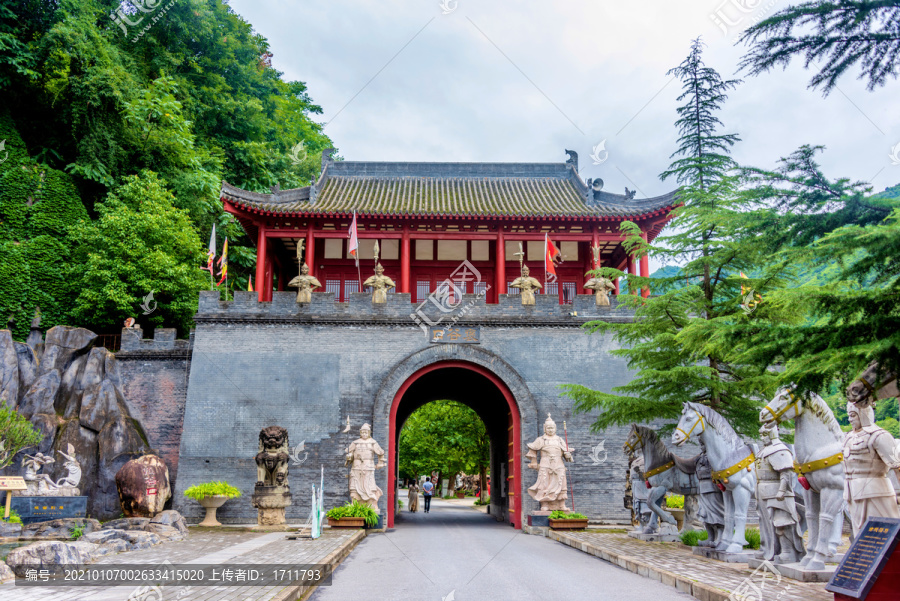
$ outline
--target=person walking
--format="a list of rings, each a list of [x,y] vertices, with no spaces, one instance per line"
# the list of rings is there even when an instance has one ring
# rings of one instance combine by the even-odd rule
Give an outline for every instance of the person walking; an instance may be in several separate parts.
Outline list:
[[[434,489],[434,486],[431,481],[431,477],[427,477],[425,482],[423,485],[424,509],[424,513],[428,513],[430,510],[430,504]]]
[[[409,485],[408,493],[409,511],[413,513],[417,512],[418,506],[418,486],[416,481],[412,481]]]

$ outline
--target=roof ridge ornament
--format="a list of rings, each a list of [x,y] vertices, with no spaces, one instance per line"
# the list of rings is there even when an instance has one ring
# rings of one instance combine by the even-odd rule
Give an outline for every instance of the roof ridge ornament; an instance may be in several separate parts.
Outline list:
[[[573,150],[565,149],[565,151],[569,156],[566,162],[567,165],[571,165],[576,173],[578,172],[578,156],[577,152]]]

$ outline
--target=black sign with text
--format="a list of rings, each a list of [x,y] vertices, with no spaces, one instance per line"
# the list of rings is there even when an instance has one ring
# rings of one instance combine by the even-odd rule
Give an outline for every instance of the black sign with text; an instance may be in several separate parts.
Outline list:
[[[900,519],[888,518],[870,518],[864,525],[860,534],[853,543],[833,575],[831,580],[826,586],[826,590],[859,599],[864,599],[893,553],[900,538]]]
[[[17,496],[12,498],[11,508],[17,512],[24,524],[46,521],[62,518],[86,517],[87,496],[52,497],[48,496]]]

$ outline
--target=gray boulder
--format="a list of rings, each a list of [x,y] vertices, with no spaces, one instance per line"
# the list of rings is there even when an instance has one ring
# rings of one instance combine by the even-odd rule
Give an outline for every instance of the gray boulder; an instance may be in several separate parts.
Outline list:
[[[21,403],[22,398],[37,377],[38,363],[38,358],[35,352],[29,345],[18,342],[14,342],[16,348],[19,371],[19,402]]]
[[[148,531],[159,536],[163,539],[169,541],[180,541],[186,538],[185,534],[184,534],[174,527],[156,523],[152,523],[148,525]]]
[[[0,560],[0,583],[4,583],[15,579],[15,574],[8,566],[4,561]]]
[[[127,462],[115,476],[115,480],[121,507],[125,517],[153,517],[163,511],[165,504],[171,496],[168,467],[160,457],[150,454]]]
[[[126,531],[126,540],[132,544],[134,550],[138,550],[157,545],[163,542],[163,539],[158,534],[144,531]]]
[[[114,540],[127,540],[126,530],[117,529],[103,529],[86,534],[80,540],[91,543],[102,545]]]
[[[12,523],[0,521],[0,537],[6,538],[7,537],[19,537],[23,527],[21,523]]]
[[[20,577],[25,577],[26,571],[30,569],[45,570],[52,574],[62,574],[65,568],[90,564],[98,555],[100,551],[98,545],[84,542],[69,543],[57,541],[46,541],[32,544],[14,549],[6,556],[6,563],[15,574]]]
[[[133,550],[133,545],[126,540],[120,539],[113,539],[100,545],[102,549],[109,553],[118,553],[127,552]]]
[[[150,522],[150,518],[138,517],[134,517],[132,518],[122,518],[110,521],[103,524],[102,529],[107,530],[136,531],[145,531]]]
[[[17,354],[10,330],[0,330],[0,403],[4,403],[10,408],[16,408],[18,404],[19,394],[19,370]]]
[[[85,518],[62,518],[43,522],[37,522],[25,525],[22,530],[21,536],[27,538],[70,538],[72,528],[77,527],[82,529],[83,534],[87,534],[101,529],[100,522],[95,519]]]
[[[64,373],[74,359],[87,353],[96,339],[96,334],[84,328],[76,328],[65,326],[55,326],[46,333],[39,374],[45,373],[55,368]]]
[[[150,520],[150,524],[161,524],[171,526],[179,530],[183,534],[188,535],[188,526],[183,516],[178,511],[172,510],[165,510]]]
[[[51,415],[55,414],[55,407],[54,403],[60,387],[61,379],[59,371],[54,369],[37,378],[28,389],[19,405],[19,412],[26,417],[30,418],[36,414],[46,414]]]

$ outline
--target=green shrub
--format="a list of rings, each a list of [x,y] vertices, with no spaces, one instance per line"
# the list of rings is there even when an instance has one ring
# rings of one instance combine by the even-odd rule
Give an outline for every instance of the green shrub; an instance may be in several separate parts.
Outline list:
[[[680,537],[682,543],[688,546],[698,546],[699,541],[708,540],[708,532],[704,530],[703,531],[697,530],[691,530],[683,532]]]
[[[229,498],[233,498],[241,496],[241,491],[225,482],[221,481],[215,481],[192,486],[185,490],[183,494],[187,497],[198,500],[208,497],[219,496],[224,496]]]
[[[369,527],[377,525],[378,519],[378,514],[369,506],[358,501],[354,501],[350,503],[330,509],[325,515],[329,518],[335,520],[346,517],[365,518],[365,522]]]
[[[84,534],[84,530],[82,526],[76,525],[71,527],[70,528],[70,534],[72,539],[76,540],[80,539]]]
[[[684,495],[670,495],[666,497],[666,507],[671,508],[684,508]]]
[[[549,519],[587,519],[587,516],[582,514],[573,512],[569,513],[563,511],[557,510],[550,513]]]
[[[759,530],[755,528],[748,528],[745,532],[745,537],[748,543],[744,548],[759,549],[760,547],[761,539]]]
[[[487,498],[480,498],[476,500],[474,504],[477,506],[488,505],[490,504],[490,496],[485,497]]]
[[[10,509],[10,518],[6,519],[2,517],[5,512],[4,510],[0,509],[0,521],[5,523],[16,524],[21,524],[23,523],[18,513],[14,510]]]

